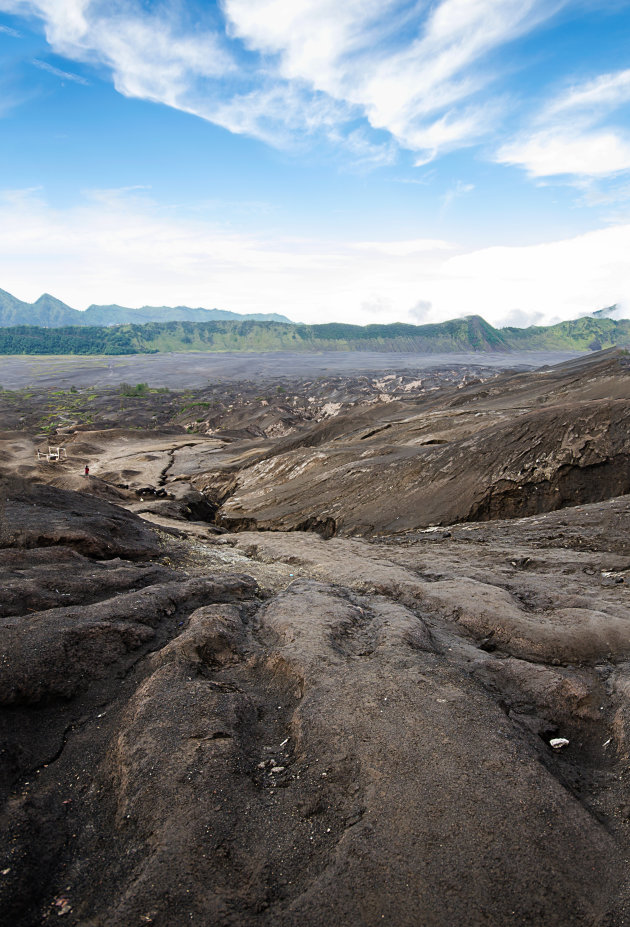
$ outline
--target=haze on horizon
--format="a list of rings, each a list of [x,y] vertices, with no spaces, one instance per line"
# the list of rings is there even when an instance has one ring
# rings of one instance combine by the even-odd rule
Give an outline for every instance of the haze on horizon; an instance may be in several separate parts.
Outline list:
[[[0,127],[0,287],[31,303],[44,291],[79,309],[98,304],[201,306],[243,312],[277,312],[302,322],[430,322],[477,313],[495,325],[550,324],[617,303],[624,317],[630,308],[630,0],[345,0],[227,0],[220,2],[119,0],[0,0]]]

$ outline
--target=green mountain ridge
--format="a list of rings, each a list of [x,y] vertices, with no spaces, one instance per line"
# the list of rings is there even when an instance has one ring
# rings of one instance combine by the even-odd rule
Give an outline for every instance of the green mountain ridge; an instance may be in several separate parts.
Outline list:
[[[240,353],[362,351],[420,353],[502,353],[530,351],[592,351],[617,346],[630,346],[630,321],[589,316],[546,327],[537,326],[521,329],[511,327],[496,329],[479,316],[474,315],[445,322],[418,326],[401,323],[361,326],[339,323],[308,325],[256,320],[199,322],[185,321],[154,322],[111,326],[69,326],[49,328],[33,326],[0,327],[0,354],[139,354],[169,352],[229,352]]]
[[[33,303],[28,303],[18,299],[4,290],[0,290],[0,328],[18,326],[34,326],[48,328],[57,328],[73,326],[106,327],[124,324],[144,324],[150,322],[186,321],[206,322],[221,320],[237,322],[247,320],[272,321],[287,324],[294,324],[287,317],[274,313],[261,313],[241,314],[227,310],[184,307],[146,306],[136,309],[114,305],[92,305],[84,311],[74,309],[46,292]]]

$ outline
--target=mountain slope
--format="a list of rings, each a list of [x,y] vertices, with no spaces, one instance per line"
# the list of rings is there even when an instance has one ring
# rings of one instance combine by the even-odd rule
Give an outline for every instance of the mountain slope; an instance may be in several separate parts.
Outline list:
[[[418,326],[400,324],[357,326],[334,323],[323,325],[299,325],[251,320],[198,323],[186,321],[103,327],[78,326],[51,328],[30,326],[0,327],[0,354],[124,354],[172,352],[246,352],[254,353],[277,352],[306,353],[329,351],[355,351],[417,353],[477,353],[540,350],[586,351],[630,344],[630,321],[586,318],[549,327],[495,329],[477,315],[437,324]]]
[[[25,326],[41,326],[47,328],[55,328],[69,326],[111,326],[125,324],[143,324],[151,322],[185,321],[206,322],[219,320],[238,321],[250,319],[291,324],[291,320],[277,313],[262,313],[240,314],[226,310],[183,307],[158,307],[146,306],[136,309],[113,305],[91,305],[86,311],[77,311],[46,292],[31,304],[18,299],[4,290],[0,290],[0,327]]]
[[[77,324],[76,317],[82,314],[48,294],[43,294],[35,303],[31,304],[21,301],[4,290],[0,290],[0,327],[29,324],[47,327]]]
[[[271,321],[291,324],[290,320],[284,316],[274,313],[257,313],[243,314],[217,309],[192,308],[184,306],[170,307],[145,306],[137,309],[123,307],[115,305],[92,305],[82,314],[81,324],[92,326],[107,326],[123,324],[141,324],[151,322],[186,321],[205,322],[221,320],[230,321],[250,320]]]
[[[619,344],[627,344],[630,331],[630,321],[625,319],[617,321],[610,318],[586,316],[581,318],[546,327],[533,326],[527,329],[507,328],[501,330],[514,349],[521,349],[521,345],[525,344],[527,349],[545,349],[551,346],[556,349],[579,350],[599,350]]]

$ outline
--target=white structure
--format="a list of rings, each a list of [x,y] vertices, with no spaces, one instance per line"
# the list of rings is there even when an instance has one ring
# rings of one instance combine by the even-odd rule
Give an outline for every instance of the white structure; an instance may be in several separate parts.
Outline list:
[[[67,455],[65,447],[60,447],[48,446],[47,452],[43,452],[38,449],[37,454],[39,460],[46,460],[52,462],[56,462],[67,458]]]

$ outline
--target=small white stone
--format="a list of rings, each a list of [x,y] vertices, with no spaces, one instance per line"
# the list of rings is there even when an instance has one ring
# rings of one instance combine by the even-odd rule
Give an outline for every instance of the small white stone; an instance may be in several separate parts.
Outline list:
[[[556,750],[561,749],[569,745],[569,740],[565,738],[554,738],[549,741],[551,747]]]

